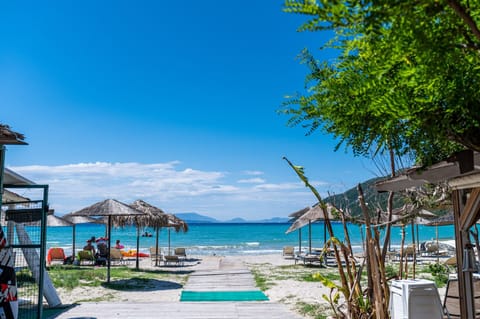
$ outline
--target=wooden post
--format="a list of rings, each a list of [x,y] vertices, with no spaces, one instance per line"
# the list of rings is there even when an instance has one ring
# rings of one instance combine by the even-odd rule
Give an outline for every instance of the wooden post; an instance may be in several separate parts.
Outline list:
[[[452,200],[454,216],[454,224],[456,245],[457,267],[457,272],[459,288],[460,305],[460,317],[467,319],[475,319],[475,312],[473,298],[473,285],[471,272],[463,272],[463,251],[466,244],[469,244],[468,231],[465,231],[460,228],[460,219],[464,205],[462,198],[464,191],[462,190],[454,190],[452,193]]]

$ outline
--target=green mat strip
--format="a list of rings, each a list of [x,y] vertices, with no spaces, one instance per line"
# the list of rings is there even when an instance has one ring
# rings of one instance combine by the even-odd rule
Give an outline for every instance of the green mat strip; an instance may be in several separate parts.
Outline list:
[[[269,301],[268,297],[261,291],[210,291],[206,292],[192,291],[182,291],[180,301],[190,302],[195,301],[201,302],[202,301]]]

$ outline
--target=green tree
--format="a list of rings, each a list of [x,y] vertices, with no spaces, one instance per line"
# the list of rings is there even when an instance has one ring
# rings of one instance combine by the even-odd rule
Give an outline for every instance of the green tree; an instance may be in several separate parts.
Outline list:
[[[306,15],[310,17],[298,30],[303,31],[318,31],[331,30],[333,35],[323,48],[336,48],[339,57],[333,62],[319,61],[306,50],[301,54],[302,61],[308,65],[310,73],[307,77],[307,94],[295,96],[288,100],[281,111],[290,116],[289,125],[303,124],[310,134],[319,129],[336,137],[339,141],[337,148],[343,145],[352,149],[355,154],[369,156],[372,150],[376,152],[394,151],[399,156],[413,152],[420,163],[427,164],[443,159],[455,151],[467,148],[480,151],[480,35],[478,26],[480,17],[480,3],[471,1],[434,0],[428,1],[383,0],[377,1],[286,0],[284,11]]]

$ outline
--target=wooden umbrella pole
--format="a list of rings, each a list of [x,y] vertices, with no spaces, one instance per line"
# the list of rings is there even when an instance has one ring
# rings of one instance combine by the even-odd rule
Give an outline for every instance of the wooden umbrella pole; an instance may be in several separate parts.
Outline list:
[[[437,251],[436,249],[437,259],[437,264],[439,264],[439,237],[438,228],[438,224],[434,227],[436,227],[436,243]]]
[[[414,280],[416,276],[416,243],[415,232],[414,221],[412,218],[411,225],[412,233],[413,251],[413,272],[412,274]],[[408,260],[408,255],[407,258]]]
[[[302,247],[301,240],[302,242],[302,237],[301,228],[299,228],[298,233],[299,231],[298,235],[299,233],[299,254],[301,254]]]
[[[110,258],[111,237],[111,220],[112,218],[110,214],[108,217],[108,227],[107,232],[108,236],[108,240],[107,259],[107,283],[110,283],[110,269],[111,265]]]
[[[136,270],[139,270],[139,249],[140,233],[140,229],[138,225],[137,226],[137,233],[136,250]]]
[[[169,227],[168,230],[168,254],[171,255],[171,239],[170,235],[171,235],[170,233],[171,231]]]
[[[158,266],[159,247],[159,233],[160,229],[158,227],[156,230],[156,247],[155,254],[156,252],[155,259],[155,266]]]
[[[309,221],[309,254],[311,254],[312,250],[312,241],[311,226],[311,221]]]
[[[72,247],[72,263],[75,259],[75,254],[76,246],[75,248],[76,234],[76,226],[74,223],[72,226],[72,239],[73,237],[72,242],[73,240]]]

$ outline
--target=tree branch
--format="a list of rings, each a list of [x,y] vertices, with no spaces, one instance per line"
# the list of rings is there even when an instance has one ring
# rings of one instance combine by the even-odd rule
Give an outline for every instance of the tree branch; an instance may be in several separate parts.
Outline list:
[[[475,37],[480,41],[480,30],[479,28],[469,13],[467,13],[467,10],[463,7],[459,1],[455,0],[447,0],[448,5],[455,11],[460,18],[464,20],[464,21],[471,30]]]

